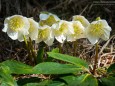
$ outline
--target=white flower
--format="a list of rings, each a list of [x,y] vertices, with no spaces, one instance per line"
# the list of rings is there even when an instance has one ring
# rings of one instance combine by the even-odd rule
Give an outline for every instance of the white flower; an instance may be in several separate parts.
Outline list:
[[[29,34],[28,30],[30,26],[29,22],[27,18],[20,15],[16,15],[9,17],[5,19],[4,24],[4,28],[2,30],[3,32],[7,32],[8,36],[12,39],[14,40],[18,39],[19,41],[23,41],[24,39],[23,40],[23,35],[28,35]]]
[[[51,26],[53,25],[51,24],[53,24],[60,20],[56,15],[49,13],[41,13],[39,17],[40,19],[40,23],[39,21],[40,26],[46,25]]]
[[[49,46],[51,46],[53,44],[54,38],[53,34],[52,33],[51,27],[50,27],[46,25],[42,26],[44,27],[39,27],[38,30],[38,36],[36,40],[36,43],[38,43],[42,41],[43,41]]]
[[[28,18],[30,25],[29,32],[30,33],[26,36],[29,37],[33,40],[35,40],[38,36],[38,31],[39,25],[36,21],[31,18]]]
[[[83,16],[79,15],[77,15],[73,16],[73,19],[71,20],[76,21],[80,21],[84,27],[86,27],[90,24],[88,20]]]
[[[72,24],[74,29],[74,33],[73,34],[69,34],[67,37],[67,41],[72,41],[70,42],[75,41],[77,40],[75,39],[85,38],[84,28],[82,24],[80,23],[82,22],[76,21],[72,21]]]
[[[92,44],[94,44],[98,42],[99,38],[103,39],[104,40],[108,40],[110,35],[111,28],[106,21],[107,20],[96,20],[98,21],[94,21],[87,27],[86,32],[87,37]]]
[[[68,22],[64,20],[59,20],[61,21],[57,23],[52,25],[53,32],[56,39],[58,41],[61,43],[63,43],[66,39],[67,35],[74,33],[73,27],[71,22]]]

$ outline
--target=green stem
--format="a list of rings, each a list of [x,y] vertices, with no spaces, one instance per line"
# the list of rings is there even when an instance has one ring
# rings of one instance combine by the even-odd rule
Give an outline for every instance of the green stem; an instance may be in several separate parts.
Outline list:
[[[31,38],[29,36],[29,44],[30,50],[32,57],[30,58],[34,58],[34,61],[36,65],[36,55],[34,51],[34,49]]]
[[[96,49],[95,61],[94,59],[95,63],[94,61],[93,73],[95,76],[97,67],[98,59],[98,43],[96,43],[95,48],[96,46],[95,51]]]
[[[29,45],[25,36],[23,36],[25,44],[28,54],[29,59],[32,60],[31,57],[32,57],[31,52],[29,46]]]

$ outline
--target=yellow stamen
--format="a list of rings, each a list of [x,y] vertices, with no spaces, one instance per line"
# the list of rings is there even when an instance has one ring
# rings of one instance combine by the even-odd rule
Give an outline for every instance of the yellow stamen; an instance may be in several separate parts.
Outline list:
[[[22,28],[24,27],[24,23],[23,19],[19,16],[16,16],[12,18],[9,20],[9,25],[10,29],[14,31],[18,31]]]
[[[95,24],[91,24],[91,28],[90,26],[91,29],[90,32],[91,34],[99,37],[104,34],[103,26],[101,22],[99,22]]]
[[[83,32],[82,28],[79,28],[81,27],[77,24],[73,24],[74,31],[75,33],[74,34],[75,36],[79,36],[79,35],[83,34]]]
[[[62,23],[59,29],[57,31],[56,29],[56,34],[60,34],[64,33],[65,34],[66,33],[68,29],[67,29],[68,27],[67,23]]]
[[[56,23],[56,21],[53,15],[49,16],[50,17],[46,20],[41,20],[39,24],[42,26],[45,25],[49,25],[50,26],[55,23]]]
[[[48,34],[50,33],[50,30],[46,28],[47,29],[41,30],[39,30],[38,37],[39,38],[44,40],[48,38]]]

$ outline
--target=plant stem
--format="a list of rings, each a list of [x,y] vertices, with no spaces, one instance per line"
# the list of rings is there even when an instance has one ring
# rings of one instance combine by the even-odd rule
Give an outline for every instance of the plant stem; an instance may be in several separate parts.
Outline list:
[[[98,43],[96,43],[95,48],[96,53],[95,58],[94,62],[95,61],[94,63],[93,72],[94,76],[96,74],[96,70],[98,61]]]
[[[62,45],[63,44],[59,43],[59,52],[62,53],[63,53]]]
[[[25,44],[28,54],[29,59],[32,60],[31,58],[32,56],[29,46],[29,45],[25,36],[23,36]]]
[[[73,42],[73,48],[74,46],[73,51],[73,56],[76,56],[76,52],[77,44],[77,40]]]

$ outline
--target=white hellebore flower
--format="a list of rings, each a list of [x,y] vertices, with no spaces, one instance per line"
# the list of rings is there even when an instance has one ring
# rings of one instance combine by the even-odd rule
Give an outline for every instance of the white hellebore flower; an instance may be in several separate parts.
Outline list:
[[[38,30],[38,36],[36,40],[36,43],[38,43],[42,41],[43,41],[49,46],[51,46],[53,44],[54,38],[53,34],[52,33],[51,27],[50,27],[46,25],[42,26],[44,27],[39,27]]]
[[[18,39],[19,41],[23,41],[24,39],[23,40],[23,35],[28,35],[29,34],[28,30],[30,26],[29,22],[27,18],[20,15],[16,15],[9,17],[5,19],[4,24],[4,28],[2,30],[3,32],[7,32],[8,36],[12,39],[14,40]]]
[[[80,23],[82,22],[76,21],[72,21],[73,29],[74,29],[74,33],[73,34],[69,34],[67,37],[67,41],[72,41],[70,42],[75,41],[77,40],[75,39],[85,38],[84,28],[82,24]]]
[[[94,21],[87,27],[86,32],[87,37],[92,44],[94,44],[98,42],[99,38],[103,39],[104,40],[108,40],[110,35],[111,28],[108,24],[106,20],[96,20],[98,21]]]
[[[56,39],[58,41],[61,43],[63,43],[66,39],[67,35],[72,34],[74,33],[74,29],[73,28],[72,23],[64,20],[59,20],[61,21],[57,23],[52,25],[53,32]]]
[[[85,28],[90,24],[88,20],[83,16],[79,15],[75,15],[75,17],[74,15],[72,21],[80,21]]]
[[[28,18],[30,24],[29,33],[27,37],[30,37],[32,40],[36,40],[38,36],[38,31],[39,25],[36,21],[31,18]]]
[[[53,24],[60,20],[57,16],[51,13],[41,13],[39,17],[40,19],[40,23],[39,21],[40,26],[46,25],[51,26],[53,25],[51,24]]]

